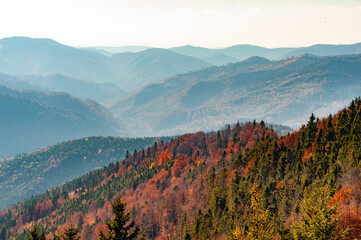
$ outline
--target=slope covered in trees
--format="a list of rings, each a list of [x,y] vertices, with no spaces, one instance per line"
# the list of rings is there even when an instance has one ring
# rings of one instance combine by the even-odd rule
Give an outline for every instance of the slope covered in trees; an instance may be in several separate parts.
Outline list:
[[[331,112],[335,112],[340,108],[359,95],[361,91],[361,55],[337,57],[318,57],[307,55],[302,57],[276,61],[271,61],[258,57],[254,57],[242,62],[220,67],[214,67],[175,76],[160,82],[149,85],[138,91],[123,97],[109,105],[110,111],[123,120],[126,126],[134,136],[149,134],[174,135],[197,131],[212,131],[232,122],[252,120],[255,118],[259,121],[265,118],[266,122],[281,124],[297,128],[307,120],[309,113],[314,112],[320,116],[325,117]]]
[[[28,228],[32,221],[38,223],[49,237],[56,233],[61,232],[71,224],[81,229],[80,235],[82,239],[96,239],[99,231],[106,231],[104,222],[112,217],[110,201],[120,193],[128,204],[127,209],[132,211],[136,223],[140,224],[148,239],[330,239],[354,239],[359,237],[361,233],[360,205],[361,117],[361,100],[357,99],[336,115],[319,120],[312,114],[307,123],[298,131],[286,136],[279,138],[275,132],[265,127],[264,123],[249,122],[241,125],[227,126],[216,133],[206,133],[187,134],[166,143],[157,143],[144,151],[136,152],[126,160],[88,174],[55,189],[27,200],[1,213],[0,224],[2,228],[1,233],[7,238],[26,239]]]
[[[40,148],[54,144],[61,141],[89,136],[108,135],[118,135],[121,133],[119,123],[102,105],[90,100],[80,100],[66,93],[50,93],[34,91],[20,91],[8,88],[0,85],[0,107],[1,111],[0,118],[0,158],[13,156],[19,153],[30,152]]]
[[[151,145],[156,141],[160,139],[169,140],[169,138],[132,138],[98,137],[88,137],[86,138],[64,142],[48,147],[32,153],[17,156],[17,157],[0,161],[0,209],[10,206],[32,196],[45,192],[47,190],[62,184],[78,177],[92,170],[103,167],[115,162],[123,160],[126,156],[127,151],[133,152],[136,149],[140,150]]]

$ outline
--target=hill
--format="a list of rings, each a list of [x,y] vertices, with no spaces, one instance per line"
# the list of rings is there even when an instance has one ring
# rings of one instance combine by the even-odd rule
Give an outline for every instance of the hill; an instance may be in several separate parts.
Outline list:
[[[154,135],[156,133],[163,135],[173,135],[201,130],[210,131],[219,128],[223,125],[231,122],[257,119],[298,128],[305,121],[312,111],[324,117],[343,106],[361,93],[361,55],[355,55],[340,57],[318,57],[306,55],[301,57],[277,61],[271,61],[258,57],[253,57],[242,62],[220,67],[213,67],[185,74],[180,74],[154,84],[149,85],[140,90],[120,98],[107,105],[112,113],[124,120],[127,129],[136,136],[140,134]]]
[[[11,75],[40,75],[44,76],[58,74],[72,78],[90,82],[103,83],[111,83],[115,84],[124,91],[129,91],[137,89],[151,82],[159,81],[163,78],[179,73],[187,72],[199,68],[207,67],[212,65],[201,60],[182,55],[156,49],[148,50],[138,53],[115,56],[107,56],[98,52],[67,46],[50,39],[35,39],[23,37],[14,37],[10,38],[5,38],[0,40],[0,72]],[[133,72],[140,72],[140,74],[133,74]],[[146,81],[141,81],[144,76]],[[131,83],[136,82],[139,86]]]
[[[315,218],[308,225],[317,224],[321,218],[323,226],[334,234],[348,228],[347,239],[355,239],[361,232],[360,210],[359,199],[361,187],[360,167],[361,153],[359,147],[361,143],[361,100],[357,99],[336,115],[319,120],[312,114],[307,123],[298,131],[280,138],[270,129],[266,128],[264,123],[249,123],[227,126],[216,133],[205,134],[201,132],[183,135],[169,142],[156,144],[144,151],[135,153],[126,160],[92,172],[57,188],[27,200],[2,212],[0,218],[1,232],[5,239],[25,239],[29,227],[35,222],[41,226],[49,237],[72,224],[80,229],[82,239],[96,238],[97,231],[105,229],[105,221],[112,217],[110,202],[116,195],[121,194],[127,203],[127,210],[131,210],[135,220],[146,233],[147,239],[155,239],[173,237],[177,239],[226,239],[233,236],[242,237],[258,233],[252,232],[258,229],[270,236],[267,240],[276,237],[294,239],[297,229],[291,226],[308,213]]]
[[[66,92],[78,98],[85,99],[91,99],[100,102],[106,101],[111,99],[125,94],[125,92],[118,88],[117,85],[110,83],[96,83],[67,77],[63,75],[57,74],[47,76],[31,75],[13,76],[0,73],[0,85],[21,90],[49,91],[62,92]]]
[[[50,93],[31,91],[20,91],[0,86],[0,107],[1,111],[0,120],[0,154],[1,158],[14,155],[20,153],[33,151],[36,149],[70,139],[94,135],[111,135],[120,134],[119,124],[105,108],[94,101],[88,100],[80,100],[65,93]]]
[[[357,44],[344,45],[318,44],[307,47],[293,48],[267,48],[245,44],[235,45],[227,48],[215,49],[196,47],[188,45],[179,47],[171,48],[169,50],[185,55],[199,58],[219,66],[231,63],[245,60],[253,56],[257,56],[273,60],[278,60],[293,57],[298,57],[308,53],[317,56],[329,56],[344,55],[361,54],[361,43],[355,43]]]
[[[173,75],[175,74],[187,72],[200,69],[211,66],[212,65],[199,59],[182,55],[164,49],[152,48],[140,52],[134,53],[129,52],[116,54],[112,55],[111,58],[119,71],[123,74],[124,78],[122,80],[127,87],[127,89],[131,89],[133,90],[138,89],[146,85]]]
[[[10,206],[32,196],[42,193],[48,190],[80,176],[95,169],[103,167],[115,162],[123,160],[126,156],[127,149],[132,152],[136,149],[140,150],[151,145],[158,140],[169,140],[169,138],[138,138],[92,137],[86,138],[59,143],[55,145],[44,148],[32,153],[17,156],[17,157],[0,161],[0,209]]]
[[[153,47],[145,46],[122,46],[118,47],[106,46],[96,46],[91,48],[104,51],[106,51],[113,54],[125,52],[140,52],[151,48]]]
[[[233,63],[241,61],[236,58],[232,57],[231,57],[222,53],[218,53],[220,54],[217,54],[202,58],[206,61],[214,65],[218,66],[225,65],[229,63]]]
[[[228,64],[229,63],[237,62],[245,60],[250,57],[257,56],[269,59],[271,60],[280,58],[283,55],[296,50],[296,48],[278,48],[270,49],[252,45],[245,44],[241,45],[235,45],[230,47],[219,49],[213,49],[198,47],[190,46],[190,45],[172,48],[168,49],[180,54],[199,58],[219,66]]]
[[[303,48],[293,51],[290,52],[280,57],[280,58],[295,57],[300,56],[306,54],[310,54],[320,56],[328,56],[345,55],[360,54],[361,52],[361,43],[355,43],[357,44],[343,45],[339,45],[319,44],[308,47]]]
[[[82,50],[64,45],[50,39],[35,39],[23,37],[13,37],[11,38],[5,38],[0,40],[1,49],[0,52],[0,72],[15,75],[45,75],[60,74],[79,79],[102,82],[114,82],[119,73],[112,67],[111,62],[106,56],[93,52]]]

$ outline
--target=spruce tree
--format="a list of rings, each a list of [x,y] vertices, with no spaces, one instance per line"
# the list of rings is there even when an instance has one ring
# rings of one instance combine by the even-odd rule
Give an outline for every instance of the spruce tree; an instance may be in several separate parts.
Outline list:
[[[117,197],[112,204],[112,211],[115,215],[112,221],[106,223],[108,230],[106,236],[100,229],[99,236],[99,240],[131,240],[136,239],[140,231],[140,226],[136,225],[134,221],[129,222],[133,213],[125,211],[126,203],[122,201],[121,197]]]
[[[340,240],[344,239],[346,234],[347,234],[347,230],[339,231],[338,226],[339,222],[339,218],[337,215],[337,206],[329,206],[330,192],[324,187],[315,186],[311,191],[305,199],[304,199],[301,216],[300,223],[294,222],[293,227],[293,234],[295,240],[307,239],[330,240]]]
[[[38,225],[35,225],[29,232],[30,236],[26,239],[31,240],[46,240],[44,231],[42,231],[40,232]]]
[[[80,231],[78,228],[74,228],[71,224],[71,226],[65,230],[63,236],[62,235],[63,240],[77,240],[81,238],[77,236]]]

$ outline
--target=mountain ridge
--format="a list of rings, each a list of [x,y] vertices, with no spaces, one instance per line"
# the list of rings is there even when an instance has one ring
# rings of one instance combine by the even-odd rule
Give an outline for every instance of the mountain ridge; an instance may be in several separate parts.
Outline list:
[[[271,61],[258,57],[254,57],[242,62],[219,67],[213,67],[184,74],[180,74],[150,85],[107,104],[111,112],[125,120],[128,125],[129,129],[134,129],[151,134],[158,131],[162,134],[171,135],[199,130],[210,131],[230,122],[256,119],[286,125],[297,128],[307,117],[310,112],[318,112],[323,111],[328,114],[358,95],[361,90],[359,86],[361,60],[360,55],[355,55],[339,57],[319,57],[308,55],[297,58],[275,61]],[[326,101],[335,102],[335,108],[331,103],[325,108]],[[137,129],[131,124],[137,124]],[[310,104],[302,104],[306,101]]]
[[[65,93],[48,93],[32,91],[20,91],[0,86],[0,102],[2,113],[0,116],[0,126],[2,134],[0,136],[0,157],[12,156],[19,153],[34,151],[36,149],[52,144],[69,139],[82,137],[92,135],[117,135],[121,133],[119,122],[102,106],[95,102],[90,100],[80,100]]]

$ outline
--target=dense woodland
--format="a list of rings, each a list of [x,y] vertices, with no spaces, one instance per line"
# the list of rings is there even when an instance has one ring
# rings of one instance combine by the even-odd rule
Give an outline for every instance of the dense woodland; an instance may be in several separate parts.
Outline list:
[[[42,193],[49,189],[53,188],[83,175],[95,169],[104,167],[126,157],[127,152],[151,146],[154,142],[162,140],[169,141],[170,137],[150,138],[133,138],[105,137],[100,136],[96,137],[90,137],[62,142],[52,146],[44,148],[34,152],[17,156],[13,158],[7,159],[0,161],[0,210],[31,197]]]
[[[59,235],[71,226],[78,228],[80,239],[97,239],[100,231],[107,232],[106,222],[113,218],[111,202],[121,195],[133,217],[130,219],[135,221],[145,233],[145,239],[359,239],[361,234],[361,177],[360,173],[361,147],[361,99],[356,99],[347,107],[334,116],[319,120],[312,114],[307,123],[298,131],[283,137],[278,137],[274,131],[266,127],[264,122],[250,122],[226,127],[215,133],[207,133],[200,132],[181,136],[169,142],[157,142],[151,147],[140,152],[135,151],[126,160],[89,173],[66,184],[29,199],[11,208],[2,211],[0,215],[0,239],[27,239],[31,228],[36,224],[44,231],[47,238],[52,239],[55,234]]]

